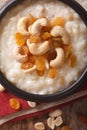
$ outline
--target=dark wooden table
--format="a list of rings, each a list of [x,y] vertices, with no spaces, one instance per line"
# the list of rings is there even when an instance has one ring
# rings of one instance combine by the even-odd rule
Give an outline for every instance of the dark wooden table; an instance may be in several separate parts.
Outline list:
[[[64,124],[66,124],[70,126],[71,130],[87,130],[87,124],[85,124],[81,122],[78,120],[78,116],[81,115],[87,116],[87,99],[82,99],[84,100],[81,100],[77,102],[72,105],[69,105],[65,107],[64,106],[61,110],[63,111],[63,116]],[[22,120],[24,121],[19,121],[15,123],[12,123],[6,124],[0,127],[0,130],[35,130],[33,126],[34,124],[35,123],[39,121],[43,121],[45,123],[46,129],[47,130],[51,130],[47,127],[46,120],[48,116],[48,114],[44,114],[46,115],[43,115],[36,117],[28,119]],[[59,128],[57,128],[54,130],[59,130]]]
[[[78,120],[78,116],[80,115],[84,115],[87,116],[87,99],[82,99],[84,100],[81,100],[77,102],[72,105],[69,105],[65,107],[64,106],[61,110],[63,111],[63,116],[64,124],[66,124],[70,126],[71,130],[87,130],[87,124],[82,123]],[[51,130],[47,127],[46,122],[46,120],[48,115],[46,114],[44,115],[43,115],[36,117],[28,119],[22,120],[24,121],[19,121],[15,123],[12,123],[6,124],[2,126],[0,126],[0,130],[35,130],[33,126],[35,122],[42,121],[45,123],[46,129],[47,130]],[[87,7],[87,0],[76,0],[83,5],[86,9]],[[0,6],[2,6],[5,2],[7,0],[0,0]],[[59,128],[54,129],[57,130],[59,130]]]

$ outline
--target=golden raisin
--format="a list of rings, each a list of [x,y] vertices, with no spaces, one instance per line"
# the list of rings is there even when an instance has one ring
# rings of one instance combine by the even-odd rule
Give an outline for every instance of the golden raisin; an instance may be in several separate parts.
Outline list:
[[[35,64],[35,58],[32,54],[30,57],[29,55],[29,62],[33,64]]]
[[[62,38],[63,37],[53,37],[53,40],[58,42],[63,43]]]
[[[80,121],[87,124],[87,117],[83,116],[80,116],[79,119]]]
[[[64,76],[61,76],[60,79],[59,83],[60,81],[60,85],[63,85],[61,86],[65,85],[65,80]]]
[[[16,41],[17,45],[21,45],[19,46],[25,45],[26,42],[25,39],[21,33],[16,33],[15,36]]]
[[[42,28],[42,32],[50,32],[51,31],[51,27],[52,26],[48,25]]]
[[[36,61],[36,70],[41,71],[45,70],[45,61],[43,56],[41,56],[37,58]]]
[[[69,126],[65,125],[67,126],[63,126],[60,130],[70,130]]]
[[[53,38],[54,44],[54,45],[56,48],[63,47],[63,42],[61,38],[59,37],[55,38]]]
[[[60,48],[62,46],[56,42],[54,44],[55,48]]]
[[[49,50],[47,54],[46,55],[46,59],[47,57],[48,61],[55,59],[57,55],[55,49],[56,48],[52,48],[51,50],[50,48],[50,52]]]
[[[69,57],[72,52],[72,47],[69,43],[69,45],[63,46],[63,47],[65,54],[66,59],[69,58]]]
[[[20,108],[20,101],[19,103],[18,99],[14,98],[11,98],[9,101],[10,106],[14,109],[17,110]]]
[[[21,68],[27,70],[25,69],[29,69],[33,67],[33,63],[32,63],[28,61],[28,62],[23,63],[21,64]]]
[[[64,45],[63,48],[65,52],[71,52],[72,51],[72,47],[69,43],[68,45]]]
[[[68,16],[68,20],[70,20],[70,21],[74,20],[74,18],[72,14]]]
[[[43,33],[41,37],[42,37],[43,40],[47,40],[52,37],[50,33],[46,32],[44,33]]]
[[[49,74],[48,74],[50,78],[55,78],[57,74],[57,69],[56,68],[52,68],[49,70]]]
[[[68,65],[69,63],[69,66],[73,68],[74,67],[75,67],[77,59],[76,55],[72,54],[71,54],[69,58]]]
[[[29,50],[27,46],[21,46],[20,50],[20,54],[23,55],[25,55],[29,53]]]
[[[30,38],[30,42],[33,43],[39,43],[41,41],[40,38],[40,37],[33,35],[31,35]]]
[[[45,72],[44,70],[42,71],[37,71],[37,73],[39,76],[43,76]]]
[[[29,21],[30,25],[34,23],[37,19],[36,17],[35,17],[31,14],[29,14]]]
[[[62,17],[56,17],[52,19],[51,24],[53,26],[64,26],[65,22],[65,19]]]

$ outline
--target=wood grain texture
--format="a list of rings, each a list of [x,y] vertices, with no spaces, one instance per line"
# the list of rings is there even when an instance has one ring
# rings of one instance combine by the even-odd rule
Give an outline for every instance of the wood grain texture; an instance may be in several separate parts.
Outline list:
[[[87,124],[82,123],[78,120],[78,116],[80,115],[84,115],[87,116],[87,99],[83,100],[81,100],[76,103],[75,103],[72,105],[67,106],[62,108],[61,110],[63,111],[63,116],[64,124],[66,124],[70,126],[71,130],[87,130]],[[43,115],[36,117],[28,119],[22,120],[24,121],[19,121],[15,123],[12,123],[6,124],[0,127],[0,130],[35,130],[34,125],[35,123],[39,121],[43,121],[46,127],[46,130],[50,130],[47,125],[46,122],[48,115],[49,114],[44,114],[46,115]],[[60,128],[58,127],[54,130],[60,130]]]
[[[66,124],[70,126],[71,130],[87,130],[87,124],[81,123],[78,119],[78,115],[83,115],[87,116],[87,99],[83,100],[81,100],[76,103],[72,104],[74,105],[69,105],[63,108],[62,107],[63,114],[64,124]],[[43,115],[36,117],[28,119],[22,120],[24,121],[19,121],[15,123],[12,123],[6,124],[2,126],[0,126],[0,130],[35,130],[33,126],[35,122],[42,121],[43,121],[46,127],[46,130],[51,130],[47,127],[46,120],[48,116],[48,114],[44,114],[46,115]],[[87,8],[87,0],[75,0],[78,1],[86,10]],[[0,6],[2,6],[5,2],[7,0],[0,0]],[[56,128],[55,130],[60,130],[60,128]]]

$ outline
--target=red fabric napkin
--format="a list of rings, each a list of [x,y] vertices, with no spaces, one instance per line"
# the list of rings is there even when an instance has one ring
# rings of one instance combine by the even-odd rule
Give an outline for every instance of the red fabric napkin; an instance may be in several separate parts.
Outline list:
[[[66,98],[59,101],[54,102],[50,103],[43,103],[37,104],[35,108],[31,108],[28,103],[28,102],[22,99],[21,99],[10,93],[6,90],[4,92],[0,92],[0,125],[5,124],[3,123],[14,121],[21,120],[27,118],[28,118],[42,114],[46,113],[55,109],[63,107],[66,105],[71,104],[69,103],[73,103],[78,100],[82,98],[87,98],[87,83],[82,86],[84,87],[82,87],[76,92],[72,95]],[[19,110],[16,110],[12,109],[9,103],[9,101],[11,98],[15,98],[20,101],[21,106]]]

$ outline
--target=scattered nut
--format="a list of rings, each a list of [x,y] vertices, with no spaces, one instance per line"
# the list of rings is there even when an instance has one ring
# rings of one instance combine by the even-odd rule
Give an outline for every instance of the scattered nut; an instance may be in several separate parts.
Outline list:
[[[42,123],[44,122],[39,122],[34,125],[35,129],[40,130],[44,130],[45,128],[44,124]]]
[[[54,118],[50,117],[47,119],[47,123],[48,127],[52,129],[53,130],[54,130],[55,126],[54,122]]]
[[[61,125],[63,122],[63,120],[61,116],[58,116],[54,121],[55,126],[57,126],[57,127]]]
[[[63,62],[64,64],[64,58],[65,60],[64,56],[64,52],[62,48],[56,48],[57,55],[55,59],[50,61],[50,66],[54,68],[62,66]]]
[[[62,111],[58,109],[56,110],[55,110],[49,113],[49,116],[55,118],[53,117],[61,116],[62,115]]]
[[[36,106],[36,102],[27,101],[27,102],[31,108],[37,107]]]
[[[0,92],[3,92],[5,89],[0,83]]]

